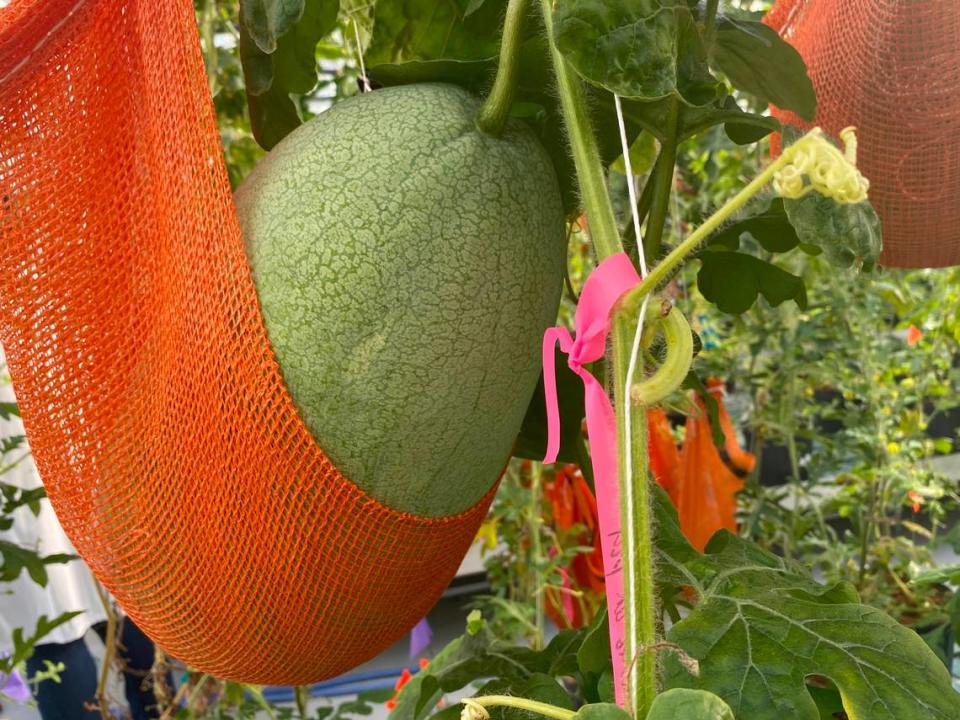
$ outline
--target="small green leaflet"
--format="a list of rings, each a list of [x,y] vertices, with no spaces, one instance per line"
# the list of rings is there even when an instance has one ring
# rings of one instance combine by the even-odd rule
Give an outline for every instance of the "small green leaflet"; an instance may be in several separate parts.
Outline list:
[[[552,22],[557,46],[577,72],[588,81],[626,98],[649,100],[675,95],[690,105],[706,105],[717,99],[719,86],[706,64],[706,52],[687,3],[682,0],[558,0]]]
[[[397,704],[390,716],[391,720],[421,720],[429,715],[443,694],[460,689],[481,678],[495,678],[495,684],[477,692],[521,695],[558,705],[570,707],[568,693],[555,681],[557,676],[574,674],[577,670],[577,654],[584,634],[573,630],[562,630],[541,652],[524,647],[517,647],[496,638],[486,626],[482,626],[473,634],[468,633],[454,640],[435,656],[425,670],[418,673],[404,686],[397,699]],[[523,714],[498,713],[498,720],[519,720]]]
[[[811,675],[825,676],[838,687],[850,717],[878,720],[960,720],[960,695],[953,690],[948,671],[917,634],[878,610],[861,604],[851,585],[820,586],[806,571],[722,530],[708,543],[706,555],[695,552],[683,538],[677,525],[676,513],[663,493],[658,493],[656,505],[660,577],[665,581],[692,587],[699,599],[690,613],[671,628],[667,637],[699,662],[699,676],[691,676],[673,655],[665,656],[665,681],[668,686],[706,690],[725,700],[737,717],[753,720],[819,720],[820,712],[804,681]]]
[[[656,160],[658,149],[656,141],[652,133],[641,131],[629,147],[629,156],[633,175],[642,177],[651,170]],[[611,165],[612,170],[621,174],[626,175],[626,166],[624,156],[620,155]]]
[[[702,264],[697,277],[698,287],[703,297],[715,304],[723,312],[736,315],[747,311],[762,294],[773,307],[791,299],[801,308],[806,308],[806,289],[801,278],[755,256],[733,251],[720,250],[703,252],[700,256]]]
[[[14,417],[20,417],[20,413],[16,403],[8,402],[0,402],[0,419],[9,420]]]
[[[290,96],[309,93],[317,83],[316,50],[318,42],[335,28],[339,9],[339,0],[242,0],[240,8],[240,32],[239,49],[243,69],[252,129],[257,142],[268,151],[302,122],[297,105]]]
[[[770,103],[810,121],[814,120],[816,109],[816,96],[803,59],[796,50],[771,28],[759,22],[722,18],[719,23],[711,53],[712,65],[726,76],[736,88],[755,95],[761,102]]]
[[[577,664],[582,673],[601,673],[612,667],[610,654],[609,629],[606,608],[602,608],[588,629],[577,652]]]
[[[735,720],[732,710],[722,699],[707,691],[682,688],[673,688],[657,696],[652,705],[646,720]]]
[[[45,587],[48,581],[48,577],[45,565],[66,563],[76,559],[76,555],[62,554],[55,554],[42,556],[31,549],[23,547],[6,540],[0,539],[0,582],[11,582],[17,579],[24,570],[36,584]]]
[[[37,644],[54,629],[80,615],[84,611],[74,611],[61,614],[51,620],[45,615],[41,615],[32,634],[24,638],[24,628],[15,628],[12,632],[13,649],[11,654],[0,657],[0,673],[7,674],[32,655]]]
[[[796,248],[800,241],[798,236],[785,211],[783,199],[778,197],[773,199],[763,212],[732,224],[713,236],[710,241],[710,245],[722,245],[725,249],[734,251],[739,249],[741,236],[748,233],[766,250],[773,253],[784,253]]]

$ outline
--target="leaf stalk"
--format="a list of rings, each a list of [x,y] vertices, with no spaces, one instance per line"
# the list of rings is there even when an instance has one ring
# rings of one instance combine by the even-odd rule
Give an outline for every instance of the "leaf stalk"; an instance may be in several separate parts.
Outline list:
[[[648,262],[652,262],[659,255],[669,203],[672,193],[677,153],[679,123],[680,101],[674,97],[668,101],[667,125],[664,129],[665,134],[662,140],[660,153],[654,174],[649,181],[652,185],[652,201],[644,239],[645,254]]]

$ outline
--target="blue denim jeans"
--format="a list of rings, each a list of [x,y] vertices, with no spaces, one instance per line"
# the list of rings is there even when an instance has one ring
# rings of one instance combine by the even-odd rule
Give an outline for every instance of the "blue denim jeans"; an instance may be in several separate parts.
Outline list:
[[[96,689],[98,681],[96,663],[82,638],[71,643],[38,645],[33,655],[27,662],[27,669],[30,676],[45,668],[44,660],[54,663],[62,662],[65,667],[59,684],[47,679],[40,683],[35,692],[42,720],[100,720],[99,711],[85,709],[86,705],[94,706]],[[123,676],[126,697],[133,720],[153,720],[159,717],[152,690],[144,687],[144,681],[153,663],[154,645],[130,619],[123,619],[117,655],[124,660],[125,669]],[[100,625],[96,629],[101,638],[105,637],[105,627]],[[167,681],[172,687],[172,679],[168,674]]]

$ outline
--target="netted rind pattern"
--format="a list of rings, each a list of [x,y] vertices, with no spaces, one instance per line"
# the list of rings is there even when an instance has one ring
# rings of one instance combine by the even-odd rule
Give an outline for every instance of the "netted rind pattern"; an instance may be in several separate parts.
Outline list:
[[[960,264],[960,38],[960,3],[952,0],[779,0],[764,20],[801,52],[817,93],[818,106],[815,123],[805,123],[791,113],[774,109],[774,116],[803,128],[816,124],[835,136],[846,126],[856,126],[859,143],[858,167],[870,181],[870,199],[882,220],[884,249],[879,263],[892,267],[939,267]]]
[[[462,515],[432,519],[396,512],[364,494],[332,465],[304,426],[284,386],[266,337],[237,222],[201,56],[192,4],[187,0],[16,0],[0,12],[0,331],[36,461],[63,527],[85,560],[133,619],[170,654],[212,675],[257,683],[298,685],[339,674],[395,642],[430,609],[453,575],[485,513],[492,493]]]

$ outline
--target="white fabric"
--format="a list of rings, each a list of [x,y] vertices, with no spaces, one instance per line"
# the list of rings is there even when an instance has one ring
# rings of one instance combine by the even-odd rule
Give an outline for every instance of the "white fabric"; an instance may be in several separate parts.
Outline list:
[[[12,630],[23,627],[25,635],[32,633],[40,615],[53,619],[65,612],[79,610],[84,612],[42,638],[41,643],[67,643],[82,637],[92,625],[105,620],[106,616],[96,591],[93,579],[85,564],[80,559],[64,564],[46,565],[49,581],[45,588],[39,586],[24,572],[13,583],[0,583],[0,652],[12,648]],[[14,523],[9,531],[0,531],[0,538],[36,550],[42,555],[76,552],[65,535],[48,500],[43,499],[40,512],[36,517],[26,506],[14,512]],[[25,445],[0,458],[0,469],[20,458],[25,458],[11,470],[0,474],[0,481],[24,488],[36,488],[41,482]],[[0,402],[14,402],[14,396],[0,348]],[[23,434],[23,427],[17,418],[6,420],[0,419],[0,438]]]

